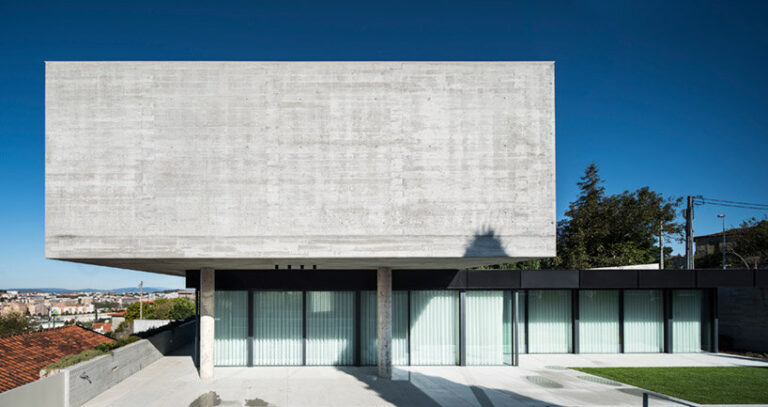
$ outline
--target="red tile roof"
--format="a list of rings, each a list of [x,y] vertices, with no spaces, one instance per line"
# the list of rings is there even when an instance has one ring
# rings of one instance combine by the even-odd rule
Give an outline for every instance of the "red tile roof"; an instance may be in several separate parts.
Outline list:
[[[67,355],[76,354],[94,347],[99,344],[107,342],[115,342],[110,337],[73,325],[10,336],[0,337],[0,393],[40,379],[40,370],[45,366]]]

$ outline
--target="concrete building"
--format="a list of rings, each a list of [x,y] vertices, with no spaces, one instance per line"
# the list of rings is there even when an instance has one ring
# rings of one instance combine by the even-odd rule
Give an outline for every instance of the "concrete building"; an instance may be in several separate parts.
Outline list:
[[[46,66],[46,254],[48,258],[183,276],[199,296],[199,365],[201,377],[212,377],[214,366],[291,365],[377,365],[380,377],[390,377],[392,365],[517,364],[517,353],[618,352],[693,352],[716,348],[716,312],[708,279],[688,270],[674,275],[633,270],[487,271],[464,268],[555,256],[555,157],[554,64],[550,62],[48,62]]]

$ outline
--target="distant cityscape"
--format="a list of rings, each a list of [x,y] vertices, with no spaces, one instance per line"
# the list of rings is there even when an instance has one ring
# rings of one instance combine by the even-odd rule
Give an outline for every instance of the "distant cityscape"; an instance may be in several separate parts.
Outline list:
[[[94,289],[81,289],[77,290],[50,288],[14,289],[0,289],[0,314],[11,313],[25,314],[32,324],[42,329],[52,328],[74,323],[83,324],[100,333],[109,333],[124,320],[123,315],[127,307],[140,301],[150,304],[160,299],[186,298],[191,301],[195,300],[194,290],[172,289],[145,287],[141,296],[138,287],[106,290]]]

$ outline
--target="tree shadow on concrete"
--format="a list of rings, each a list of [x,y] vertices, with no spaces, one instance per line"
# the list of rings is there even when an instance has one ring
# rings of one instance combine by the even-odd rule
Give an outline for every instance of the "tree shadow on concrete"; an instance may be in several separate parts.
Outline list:
[[[463,257],[509,257],[508,253],[505,250],[499,237],[491,226],[483,226],[480,230],[475,232],[471,240],[467,243]]]
[[[405,370],[401,370],[402,380],[387,380],[376,377],[376,368],[350,368],[338,367],[339,370],[353,377],[366,385],[368,389],[376,392],[380,398],[396,406],[419,406],[436,407],[461,405],[470,406],[488,407],[514,405],[559,407],[559,405],[532,398],[504,389],[500,389],[472,384],[458,383],[443,377],[424,374]],[[469,379],[468,374],[463,375]]]

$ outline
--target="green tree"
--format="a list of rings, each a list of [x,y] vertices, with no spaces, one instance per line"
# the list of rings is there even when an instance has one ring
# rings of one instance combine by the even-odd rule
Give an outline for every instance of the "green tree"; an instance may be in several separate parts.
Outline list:
[[[557,258],[542,263],[543,268],[570,268],[579,269],[595,267],[606,267],[649,263],[659,261],[659,250],[657,244],[659,226],[663,227],[665,236],[681,240],[682,224],[675,222],[677,210],[683,198],[666,198],[646,187],[613,195],[607,196],[597,167],[593,162],[587,168],[578,185],[580,191],[576,201],[572,202],[565,214],[566,218],[558,222],[557,243]]]
[[[0,336],[3,336],[22,333],[34,330],[37,328],[23,313],[14,311],[12,312],[4,312],[0,313]]]
[[[168,319],[175,320],[184,320],[194,315],[195,313],[195,304],[191,301],[185,298],[176,298],[171,301],[172,304],[169,312]]]
[[[127,307],[124,315],[126,320],[126,321],[130,322],[140,317],[140,306],[139,301],[135,303],[131,304]],[[154,303],[144,302],[143,303],[142,307],[143,319],[155,319],[155,307]]]

